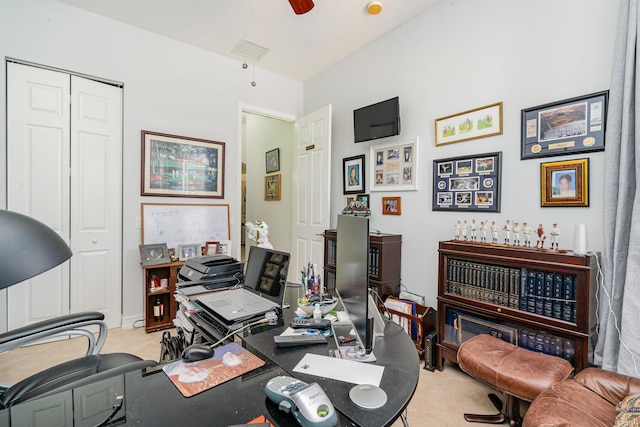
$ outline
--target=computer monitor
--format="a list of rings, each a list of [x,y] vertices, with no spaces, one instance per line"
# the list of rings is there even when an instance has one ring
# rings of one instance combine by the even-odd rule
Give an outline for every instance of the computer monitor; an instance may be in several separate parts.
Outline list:
[[[336,290],[345,310],[349,314],[359,341],[368,354],[372,350],[373,340],[372,320],[368,312],[369,295],[368,291],[369,279],[369,218],[346,215],[339,215],[337,225],[337,243]]]

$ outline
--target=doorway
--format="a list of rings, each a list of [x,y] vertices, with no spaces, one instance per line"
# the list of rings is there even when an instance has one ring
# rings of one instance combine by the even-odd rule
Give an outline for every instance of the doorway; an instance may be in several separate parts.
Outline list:
[[[254,223],[259,220],[264,221],[269,227],[269,240],[276,250],[291,252],[292,189],[292,154],[295,124],[291,120],[243,110],[242,115],[242,188],[241,225],[248,221]],[[278,197],[270,197],[270,200],[265,200],[265,177],[279,176],[280,187]],[[241,261],[247,261],[250,246],[257,243],[246,238],[246,233],[241,226]],[[266,152],[270,152],[271,172],[267,174]],[[277,166],[272,163],[277,156]]]

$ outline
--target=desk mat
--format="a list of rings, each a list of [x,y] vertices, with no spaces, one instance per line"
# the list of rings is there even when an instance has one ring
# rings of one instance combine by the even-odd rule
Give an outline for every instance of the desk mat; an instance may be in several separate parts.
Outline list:
[[[185,397],[190,397],[237,377],[264,365],[265,362],[236,343],[232,343],[215,349],[214,356],[208,359],[190,363],[179,360],[166,365],[162,369],[172,382]]]

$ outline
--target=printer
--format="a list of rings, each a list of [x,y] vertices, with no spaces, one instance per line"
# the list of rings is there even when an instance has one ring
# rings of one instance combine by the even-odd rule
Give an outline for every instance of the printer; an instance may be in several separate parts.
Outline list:
[[[231,257],[224,255],[213,255],[191,258],[179,269],[177,287],[182,288],[196,286],[202,286],[207,289],[210,290],[233,286],[243,282],[243,263]]]

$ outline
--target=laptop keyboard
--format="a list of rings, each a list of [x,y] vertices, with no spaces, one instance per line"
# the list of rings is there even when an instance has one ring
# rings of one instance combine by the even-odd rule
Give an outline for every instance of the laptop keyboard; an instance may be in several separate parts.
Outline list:
[[[243,289],[234,289],[234,290],[225,291],[224,298],[231,303],[247,307],[254,306],[260,304],[264,305],[268,303],[262,298],[254,294]]]

